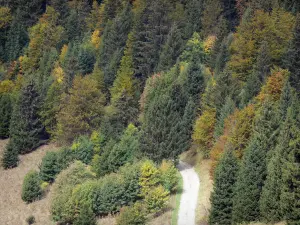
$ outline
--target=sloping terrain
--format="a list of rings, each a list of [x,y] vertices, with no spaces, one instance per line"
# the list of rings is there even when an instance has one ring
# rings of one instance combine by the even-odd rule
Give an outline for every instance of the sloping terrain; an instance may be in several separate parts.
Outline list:
[[[0,208],[0,225],[19,225],[26,224],[26,218],[33,214],[36,220],[36,224],[45,225],[50,225],[55,224],[50,221],[49,204],[49,194],[41,200],[30,204],[23,202],[21,198],[21,193],[23,180],[27,172],[33,169],[37,169],[43,157],[47,151],[53,151],[57,149],[56,145],[51,144],[42,146],[35,151],[29,154],[20,156],[20,161],[19,166],[13,169],[7,170],[0,169],[0,197],[1,201]],[[1,156],[5,147],[7,140],[0,140],[0,154]]]

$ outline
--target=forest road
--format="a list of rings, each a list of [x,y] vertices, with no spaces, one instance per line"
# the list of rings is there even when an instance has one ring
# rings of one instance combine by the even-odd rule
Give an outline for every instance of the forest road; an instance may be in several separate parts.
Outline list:
[[[178,219],[178,225],[195,225],[195,214],[197,205],[199,186],[200,188],[200,183],[199,178],[193,167],[186,163],[180,161],[178,167],[183,178],[183,188],[180,203]]]

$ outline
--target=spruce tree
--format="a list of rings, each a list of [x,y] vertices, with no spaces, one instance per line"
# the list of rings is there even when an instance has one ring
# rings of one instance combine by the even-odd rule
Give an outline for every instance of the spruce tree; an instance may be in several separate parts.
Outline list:
[[[226,118],[231,114],[232,114],[235,108],[235,104],[233,100],[229,97],[227,97],[225,103],[221,109],[219,114],[217,117],[217,122],[214,131],[214,135],[215,139],[216,139],[223,134],[224,130],[224,123]]]
[[[9,137],[9,128],[11,116],[12,108],[12,104],[10,94],[6,93],[4,93],[0,95],[0,139]]]
[[[44,181],[49,182],[53,182],[56,176],[59,171],[57,160],[57,153],[53,152],[47,152],[45,156],[43,157],[42,162],[40,168],[40,178]]]
[[[289,48],[286,54],[283,64],[285,66],[289,69],[290,73],[289,80],[292,87],[296,89],[296,91],[299,96],[300,90],[300,15],[298,15],[297,18],[294,32],[294,36]]]
[[[280,205],[281,211],[287,221],[289,225],[294,225],[299,224],[300,218],[300,120],[299,99],[295,98],[292,105],[288,110],[287,117],[285,123],[285,131],[284,135],[288,142],[287,148],[285,148],[281,157],[281,170],[282,180],[280,198]]]
[[[266,163],[268,150],[274,148],[274,139],[273,134],[277,127],[277,123],[274,109],[270,101],[266,101],[260,110],[254,129],[254,134],[249,143],[245,151],[238,177],[235,190],[233,213],[233,219],[234,223],[257,221],[260,215],[259,205],[259,201],[263,185],[266,177],[267,167]]]
[[[2,167],[3,165],[4,169],[8,169],[16,167],[18,164],[19,159],[18,158],[18,151],[16,147],[10,142],[9,142],[4,151],[2,159]]]
[[[237,160],[232,151],[228,150],[224,152],[222,157],[217,166],[214,177],[214,186],[213,191],[210,198],[211,204],[211,209],[209,219],[209,224],[213,224],[232,225],[232,215],[234,187],[235,187],[236,177],[238,169],[238,165]]]
[[[10,141],[19,153],[23,154],[28,153],[32,151],[43,143],[44,143],[47,137],[44,131],[44,127],[41,122],[38,113],[40,109],[40,102],[39,95],[33,82],[29,82],[21,91],[19,98],[18,98],[13,110],[12,115],[10,127]]]
[[[185,9],[187,23],[186,27],[186,31],[184,33],[187,39],[191,37],[192,36],[194,32],[200,32],[202,27],[201,20],[200,18],[202,17],[204,5],[204,1],[202,0],[188,0],[186,4],[186,11]]]

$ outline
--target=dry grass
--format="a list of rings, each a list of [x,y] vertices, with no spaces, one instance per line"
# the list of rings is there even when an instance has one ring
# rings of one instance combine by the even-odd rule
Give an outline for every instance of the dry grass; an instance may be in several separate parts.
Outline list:
[[[32,214],[36,220],[36,224],[41,225],[51,225],[56,223],[51,222],[49,216],[50,216],[49,207],[49,193],[46,197],[39,201],[29,204],[24,203],[21,198],[21,192],[23,180],[26,173],[32,169],[38,169],[38,165],[40,164],[42,158],[47,151],[52,151],[58,149],[53,144],[49,145],[45,145],[41,147],[35,151],[29,154],[20,156],[20,162],[18,167],[13,169],[7,170],[0,169],[0,198],[1,202],[0,207],[0,225],[21,225],[26,224],[26,218]],[[8,140],[0,140],[0,155],[1,155]]]
[[[110,215],[109,216],[99,219],[98,218],[97,225],[115,225],[116,223],[116,216]]]

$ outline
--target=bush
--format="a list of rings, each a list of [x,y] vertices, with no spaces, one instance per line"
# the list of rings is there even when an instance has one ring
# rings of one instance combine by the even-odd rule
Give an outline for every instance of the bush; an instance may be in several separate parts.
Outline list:
[[[145,206],[140,202],[136,202],[133,206],[121,208],[121,212],[117,219],[117,225],[142,225],[146,224],[146,217]]]
[[[51,211],[53,219],[56,221],[65,222],[63,223],[72,222],[74,219],[75,213],[70,210],[74,207],[74,205],[71,200],[73,191],[76,186],[81,184],[88,180],[95,178],[95,177],[86,167],[82,162],[76,161],[65,170],[60,173],[57,177],[56,181],[53,186],[53,192],[51,202]]]
[[[42,195],[42,190],[40,184],[41,184],[41,180],[39,176],[38,172],[34,171],[29,171],[31,172],[27,173],[24,179],[22,190],[22,200],[28,203],[32,202],[35,200],[39,199]]]
[[[26,219],[26,223],[29,225],[36,223],[35,222],[35,217],[31,215],[32,216],[30,216]]]
[[[74,152],[76,159],[81,161],[86,164],[90,164],[90,163],[92,160],[94,153],[93,148],[93,144],[87,136],[80,136],[73,144],[71,148]]]
[[[160,169],[160,178],[161,182],[165,189],[169,191],[170,192],[172,192],[176,191],[179,179],[180,176],[178,171],[174,165],[171,161],[167,161],[163,160],[163,161],[159,169]]]
[[[154,187],[159,184],[160,180],[160,176],[159,171],[156,167],[152,161],[148,160],[144,162],[141,167],[141,174],[139,183],[141,186],[141,195],[145,197],[150,190]]]
[[[4,169],[8,169],[16,167],[18,164],[19,159],[18,158],[18,151],[11,142],[9,142],[4,151],[2,161],[2,167],[3,165]]]
[[[58,167],[57,158],[57,153],[53,152],[47,152],[45,156],[43,157],[41,166],[40,167],[40,176],[43,181],[50,182],[50,183],[53,182],[56,176],[60,171]]]
[[[90,206],[86,205],[85,205],[80,209],[79,214],[75,221],[74,220],[74,225],[96,225],[96,220],[95,215],[92,210]]]
[[[145,201],[147,209],[150,213],[158,213],[163,209],[165,208],[169,199],[169,192],[163,188],[164,187],[160,185],[156,187],[151,189],[145,197]]]
[[[59,169],[59,173],[62,170],[67,168],[75,159],[75,155],[73,151],[71,149],[67,148],[61,148],[57,153],[57,165]]]

